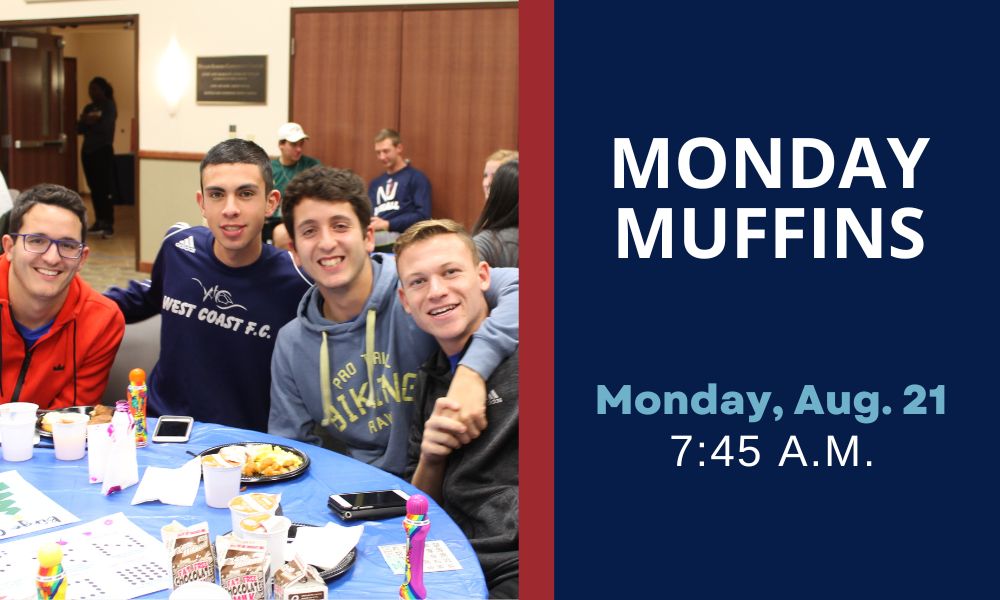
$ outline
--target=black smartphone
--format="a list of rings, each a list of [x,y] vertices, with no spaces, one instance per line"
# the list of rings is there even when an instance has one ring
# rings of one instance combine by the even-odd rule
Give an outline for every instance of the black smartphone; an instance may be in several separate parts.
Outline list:
[[[186,416],[172,416],[164,415],[159,418],[155,429],[151,438],[153,442],[159,443],[174,442],[188,442],[193,425],[193,418]]]
[[[379,519],[406,515],[406,505],[409,495],[399,489],[333,494],[329,496],[328,505],[342,520],[362,520]]]

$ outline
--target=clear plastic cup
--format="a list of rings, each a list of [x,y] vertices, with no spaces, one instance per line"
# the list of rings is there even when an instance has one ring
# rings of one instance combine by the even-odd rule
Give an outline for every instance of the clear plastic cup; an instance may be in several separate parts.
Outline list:
[[[55,451],[55,458],[59,460],[78,460],[84,458],[89,417],[83,414],[67,413],[58,416],[52,423],[52,432]]]
[[[2,454],[4,460],[12,462],[26,461],[32,458],[35,441],[35,427],[37,416],[38,404],[23,402],[15,402],[0,405],[0,444],[2,444]]]

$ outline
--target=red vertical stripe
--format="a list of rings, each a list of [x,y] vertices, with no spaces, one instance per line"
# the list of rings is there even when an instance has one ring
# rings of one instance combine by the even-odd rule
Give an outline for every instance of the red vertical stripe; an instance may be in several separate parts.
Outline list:
[[[519,3],[520,36],[519,139],[521,159],[520,194],[521,295],[520,359],[520,454],[521,489],[520,506],[520,594],[525,599],[554,597],[553,565],[554,551],[553,499],[554,495],[553,460],[554,417],[553,340],[554,137],[553,101],[554,97],[554,0],[532,0]]]

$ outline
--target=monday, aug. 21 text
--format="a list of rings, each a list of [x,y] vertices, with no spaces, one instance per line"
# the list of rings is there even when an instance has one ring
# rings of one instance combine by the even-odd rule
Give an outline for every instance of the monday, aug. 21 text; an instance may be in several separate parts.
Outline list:
[[[628,384],[617,387],[598,384],[596,388],[596,412],[601,415],[612,414],[645,416],[656,415],[710,415],[745,416],[750,423],[757,423],[769,415],[775,421],[780,421],[785,414],[784,402],[769,391],[750,391],[720,390],[717,383],[709,382],[702,389],[693,391],[670,391],[636,390]],[[945,415],[945,384],[933,385],[911,384],[893,395],[884,395],[878,391],[859,390],[855,391],[825,390],[811,384],[805,384],[794,401],[791,414],[798,415],[853,417],[858,423],[872,424],[881,416],[888,416],[898,409],[904,415]]]

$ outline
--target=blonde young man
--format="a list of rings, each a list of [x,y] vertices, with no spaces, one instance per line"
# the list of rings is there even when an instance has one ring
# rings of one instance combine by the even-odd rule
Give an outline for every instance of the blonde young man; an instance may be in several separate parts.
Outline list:
[[[477,438],[465,446],[460,439],[467,429],[456,417],[459,407],[454,400],[444,397],[451,383],[455,366],[462,358],[472,338],[490,313],[484,294],[490,283],[490,267],[479,259],[474,241],[460,225],[450,220],[433,220],[416,223],[397,240],[395,250],[400,281],[399,296],[405,310],[411,315],[420,329],[434,336],[440,348],[420,369],[415,396],[415,412],[410,435],[407,474],[412,476],[413,485],[433,496],[464,531],[479,556],[492,598],[517,598],[519,577],[518,532],[518,420],[518,356],[516,352],[501,363],[486,382],[488,428]]]

